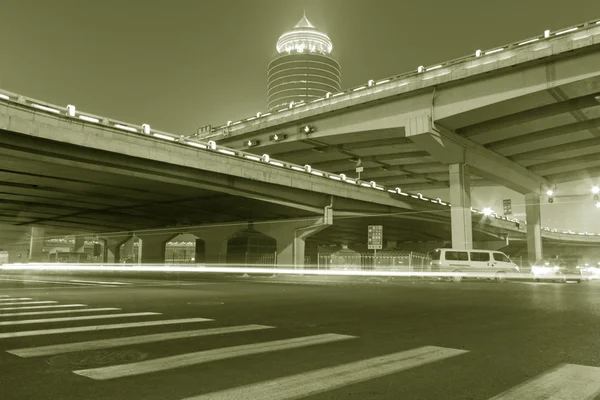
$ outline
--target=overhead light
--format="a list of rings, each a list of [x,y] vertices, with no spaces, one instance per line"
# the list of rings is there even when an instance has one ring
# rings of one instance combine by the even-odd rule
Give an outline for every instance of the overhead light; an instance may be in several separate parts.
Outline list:
[[[310,126],[311,125],[307,125],[302,128],[302,131],[307,134],[310,133],[314,132],[314,127]]]
[[[476,50],[476,51],[475,53],[476,57],[480,57],[482,53],[482,51],[480,50]]]
[[[600,210],[600,202],[596,202],[596,208],[599,208]]]
[[[491,208],[487,207],[483,209],[483,214],[487,216],[489,216],[493,214],[493,210]]]
[[[267,154],[263,154],[262,159],[264,162],[269,163],[270,159],[270,156]]]
[[[419,66],[417,70],[418,73],[422,73],[424,71],[424,67],[423,66]]]
[[[151,128],[150,130],[150,125],[148,124],[144,124],[143,123],[142,128],[143,133],[148,134],[150,134]]]
[[[593,194],[597,194],[600,193],[600,187],[598,186],[593,186],[592,189],[591,188]]]
[[[544,36],[545,38],[549,38],[550,36],[550,30],[545,30],[544,32]]]
[[[273,135],[272,135],[268,138],[272,141],[280,141],[286,139],[286,135],[284,134],[275,134]]]
[[[247,140],[245,143],[245,144],[247,147],[251,147],[255,146],[259,144],[259,141],[257,140]]]
[[[368,83],[368,87],[370,87],[374,85],[375,83],[375,81],[373,80],[369,80]]]
[[[554,193],[553,190],[549,190],[545,193],[547,193],[547,195],[551,197],[551,195],[552,197]]]
[[[73,105],[68,105],[67,108],[67,114],[72,117],[74,117],[76,114],[76,107]]]

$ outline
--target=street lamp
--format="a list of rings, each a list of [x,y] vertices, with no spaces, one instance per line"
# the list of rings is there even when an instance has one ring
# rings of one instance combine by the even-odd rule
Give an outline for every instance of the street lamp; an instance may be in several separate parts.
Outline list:
[[[487,207],[483,209],[483,214],[487,216],[489,216],[493,214],[493,210],[491,208]]]
[[[549,203],[553,203],[553,194],[554,194],[553,190],[549,190],[546,192],[548,196],[548,201]]]
[[[593,186],[591,190],[594,195],[593,197],[594,201],[596,201],[600,200],[599,195],[598,195],[600,192],[600,187],[598,186]]]

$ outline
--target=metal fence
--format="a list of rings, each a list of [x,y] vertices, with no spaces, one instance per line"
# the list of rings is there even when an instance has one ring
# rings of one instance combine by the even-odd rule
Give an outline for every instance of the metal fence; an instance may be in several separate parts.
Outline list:
[[[414,252],[400,252],[396,253],[372,254],[374,253],[359,253],[346,255],[330,254],[317,254],[318,262],[316,266],[318,269],[355,270],[384,270],[414,272],[429,272],[431,259],[428,255]]]

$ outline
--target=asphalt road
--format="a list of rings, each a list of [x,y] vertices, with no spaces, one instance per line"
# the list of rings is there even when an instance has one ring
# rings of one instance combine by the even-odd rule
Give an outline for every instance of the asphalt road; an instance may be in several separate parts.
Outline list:
[[[1,400],[24,399],[78,400],[83,399],[225,399],[494,399],[594,399],[600,392],[600,284],[596,282],[579,284],[469,281],[457,283],[427,280],[348,282],[295,283],[266,278],[234,281],[176,282],[110,278],[29,276],[24,283],[14,276],[0,276],[0,396]]]

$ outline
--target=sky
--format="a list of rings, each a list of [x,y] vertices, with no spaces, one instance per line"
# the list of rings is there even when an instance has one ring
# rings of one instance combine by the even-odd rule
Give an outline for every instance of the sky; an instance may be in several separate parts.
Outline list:
[[[333,55],[342,65],[342,88],[358,86],[372,79],[381,79],[416,69],[420,65],[432,65],[473,53],[477,49],[492,48],[541,34],[545,29],[556,30],[600,17],[600,0],[514,0],[492,1],[479,0],[429,1],[387,0],[63,0],[0,0],[0,88],[50,103],[60,105],[75,104],[78,110],[135,124],[149,123],[153,128],[180,135],[194,133],[198,127],[210,124],[214,126],[248,117],[266,109],[267,64],[275,55],[275,44],[280,35],[294,26],[305,12],[311,22],[330,36],[334,45]],[[545,225],[600,232],[600,218],[590,219],[587,207],[580,207],[576,218],[572,213],[573,208],[557,200],[551,213],[544,204],[543,213]],[[523,197],[503,189],[474,189],[474,207],[491,206],[500,212],[503,198],[512,198],[515,212],[519,213]],[[585,184],[575,183],[568,190],[586,192]],[[448,199],[447,191],[442,191],[440,197]]]

